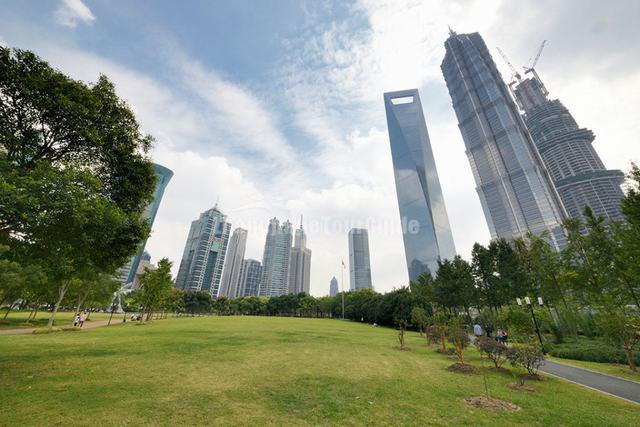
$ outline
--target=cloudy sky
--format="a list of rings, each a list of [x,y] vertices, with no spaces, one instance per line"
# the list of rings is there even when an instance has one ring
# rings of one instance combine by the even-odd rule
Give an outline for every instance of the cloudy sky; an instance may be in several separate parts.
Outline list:
[[[169,256],[177,270],[190,222],[217,202],[233,225],[249,229],[247,257],[261,259],[267,221],[270,217],[289,218],[297,228],[302,213],[312,256],[311,293],[326,295],[332,275],[340,279],[340,259],[348,260],[347,230],[354,225],[369,229],[373,287],[382,292],[408,283],[382,96],[383,92],[418,87],[420,93],[457,250],[467,258],[473,243],[490,240],[451,103],[439,68],[449,25],[459,33],[480,31],[506,76],[510,74],[494,50],[499,45],[517,67],[527,64],[544,38],[548,41],[537,68],[551,94],[565,103],[581,125],[596,131],[596,149],[608,167],[627,170],[630,162],[640,160],[640,37],[638,29],[639,1],[474,0],[315,1],[311,0],[191,1],[3,0],[0,15],[0,44],[32,50],[72,77],[93,83],[101,72],[113,79],[119,94],[133,107],[144,130],[157,138],[151,157],[176,173],[166,192],[147,247],[154,261]]]

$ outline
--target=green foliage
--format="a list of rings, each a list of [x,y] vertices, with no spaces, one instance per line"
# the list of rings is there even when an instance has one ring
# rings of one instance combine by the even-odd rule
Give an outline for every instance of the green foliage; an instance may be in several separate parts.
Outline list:
[[[555,357],[601,363],[608,363],[627,364],[628,362],[625,351],[621,348],[602,338],[594,339],[589,339],[580,337],[578,340],[568,339],[564,342],[560,344],[549,344],[548,347],[549,354]],[[636,364],[640,364],[640,351],[633,351],[633,357]]]
[[[509,340],[516,341],[528,342],[533,339],[534,329],[531,316],[525,307],[517,306],[510,306],[498,316],[499,323],[503,329],[507,329],[509,333]]]
[[[48,328],[50,327],[47,327],[43,328],[38,328],[34,329],[32,333],[38,335],[54,333],[63,332],[63,329],[59,327],[54,327]]]
[[[210,293],[203,291],[196,292],[192,291],[186,291],[182,293],[184,309],[186,313],[194,314],[207,313],[211,311],[212,305],[212,299]]]
[[[507,359],[508,347],[495,339],[489,337],[483,336],[476,338],[475,343],[474,343],[480,353],[485,354],[494,364],[495,368],[500,368]]]
[[[532,376],[537,376],[538,369],[541,366],[545,359],[543,352],[538,346],[523,344],[516,344],[508,348],[506,355],[512,366],[518,368]],[[524,384],[525,379],[525,375],[520,375],[519,378],[520,385]]]
[[[433,302],[448,309],[453,313],[457,312],[462,308],[468,315],[469,309],[476,301],[476,289],[471,265],[459,256],[455,256],[453,260],[438,261],[438,269],[432,292]]]
[[[602,314],[599,323],[604,332],[604,336],[611,342],[624,350],[625,352],[630,369],[635,371],[636,367],[633,355],[633,351],[637,349],[640,345],[640,316],[634,313],[628,314],[621,311],[610,311]]]
[[[135,297],[138,304],[142,306],[145,313],[149,314],[161,307],[165,306],[166,300],[170,295],[173,284],[173,280],[171,276],[171,268],[172,264],[167,258],[163,258],[158,262],[158,266],[156,270],[145,270],[140,279],[140,288]]]
[[[458,357],[458,362],[464,364],[464,351],[470,343],[469,329],[463,317],[454,317],[449,322],[447,332],[448,341],[453,344],[456,356]]]

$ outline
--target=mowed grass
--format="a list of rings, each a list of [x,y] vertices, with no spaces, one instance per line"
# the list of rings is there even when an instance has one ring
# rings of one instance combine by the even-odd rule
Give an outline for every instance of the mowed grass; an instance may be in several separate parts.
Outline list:
[[[453,373],[445,370],[454,360],[425,347],[417,334],[410,333],[408,339],[411,351],[395,351],[396,331],[353,322],[317,319],[248,317],[204,317],[200,318],[173,318],[139,326],[131,323],[72,334],[0,336],[0,424],[9,425],[331,425],[461,425],[640,425],[640,406],[553,378],[533,383],[537,392],[513,391],[505,386],[514,380],[511,374],[490,372],[488,379],[492,396],[518,404],[522,409],[514,414],[469,408],[462,399],[483,393],[482,376]],[[481,366],[475,352],[468,351],[470,363]]]
[[[29,316],[29,310],[15,311],[11,311],[5,319],[4,316],[6,311],[3,309],[0,313],[0,330],[10,329],[29,328],[42,327],[47,326],[50,314],[51,313],[42,311],[38,312],[34,321],[28,323],[26,322]],[[72,321],[74,313],[72,312],[58,312],[54,321],[54,326],[63,326],[70,325]],[[110,313],[91,313],[87,321],[108,320]],[[121,319],[123,315],[114,314],[114,319]]]

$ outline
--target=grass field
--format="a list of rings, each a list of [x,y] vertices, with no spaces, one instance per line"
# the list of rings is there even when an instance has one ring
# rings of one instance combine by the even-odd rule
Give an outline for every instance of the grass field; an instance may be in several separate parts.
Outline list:
[[[640,425],[640,407],[555,378],[533,384],[537,392],[515,391],[505,386],[514,379],[509,373],[489,373],[489,385],[494,396],[515,403],[522,408],[519,412],[505,413],[469,408],[462,399],[483,393],[482,376],[453,373],[445,370],[454,360],[425,347],[417,334],[410,334],[408,341],[411,351],[395,351],[395,334],[393,330],[337,320],[241,317],[205,317],[201,318],[173,318],[139,326],[131,323],[77,333],[32,336],[0,336],[0,425],[175,425],[179,424],[254,425],[307,425],[311,424],[380,425],[466,424],[473,425]],[[471,364],[481,365],[473,351],[468,351]]]
[[[7,329],[26,328],[43,327],[47,325],[50,313],[46,312],[40,312],[37,314],[35,322],[25,323],[29,315],[29,311],[14,311],[10,312],[6,319],[3,319],[6,310],[2,310],[0,317],[0,330]],[[70,324],[74,313],[72,312],[58,312],[54,324],[58,326]],[[95,320],[103,320],[108,319],[109,315],[108,313],[91,313],[89,317],[88,321]],[[114,315],[115,317],[119,315]]]

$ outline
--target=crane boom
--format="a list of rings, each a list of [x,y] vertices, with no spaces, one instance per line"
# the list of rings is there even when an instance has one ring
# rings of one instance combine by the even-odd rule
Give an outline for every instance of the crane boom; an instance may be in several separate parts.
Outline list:
[[[497,51],[498,51],[502,58],[508,66],[509,68],[512,72],[512,77],[515,77],[518,81],[522,80],[520,75],[516,69],[511,63],[508,59],[504,52],[498,47],[496,47]]]
[[[538,61],[545,46],[547,40],[543,40],[532,63],[530,67],[524,67],[525,69],[525,73],[529,73],[530,72],[534,69],[537,64]]]

